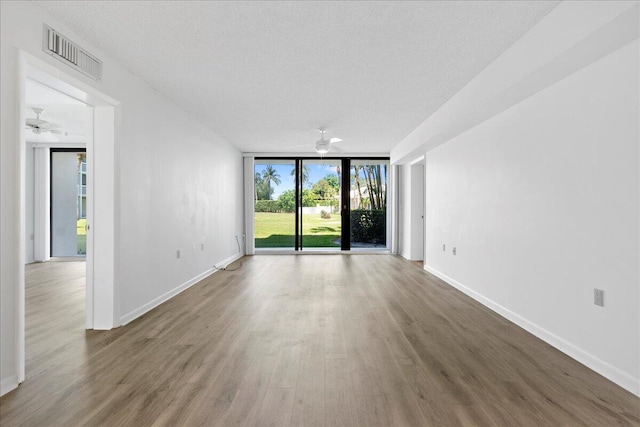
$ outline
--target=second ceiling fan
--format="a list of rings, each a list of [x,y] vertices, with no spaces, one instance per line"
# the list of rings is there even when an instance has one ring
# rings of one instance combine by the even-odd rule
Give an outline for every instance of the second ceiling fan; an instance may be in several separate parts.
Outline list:
[[[26,128],[32,130],[36,134],[41,134],[47,132],[56,134],[67,135],[63,130],[56,129],[62,127],[58,124],[54,123],[41,119],[40,116],[45,110],[41,108],[33,107],[32,110],[36,114],[36,118],[26,118]]]

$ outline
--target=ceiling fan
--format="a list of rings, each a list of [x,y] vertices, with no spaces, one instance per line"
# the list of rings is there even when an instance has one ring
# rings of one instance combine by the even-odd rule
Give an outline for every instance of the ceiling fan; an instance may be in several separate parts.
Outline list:
[[[26,128],[32,130],[36,134],[41,134],[47,132],[55,134],[64,135],[68,135],[68,133],[57,128],[62,127],[58,124],[54,123],[41,119],[40,116],[45,110],[41,108],[33,107],[32,109],[36,115],[36,118],[26,118]]]
[[[315,144],[315,148],[318,153],[322,155],[328,153],[332,148],[336,151],[344,151],[336,146],[331,144],[337,143],[343,140],[339,138],[334,138],[326,139],[325,136],[326,128],[320,126],[319,130],[321,133],[321,137]]]

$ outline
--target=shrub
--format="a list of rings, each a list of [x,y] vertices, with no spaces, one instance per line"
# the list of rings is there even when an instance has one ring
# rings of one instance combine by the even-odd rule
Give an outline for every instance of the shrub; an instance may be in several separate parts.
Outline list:
[[[294,190],[288,190],[282,193],[281,193],[277,200],[278,205],[281,212],[285,212],[289,213],[295,211],[295,194]]]
[[[255,212],[281,212],[280,205],[279,207],[278,201],[274,200],[257,200],[255,203],[255,209],[254,207]]]
[[[279,210],[276,212],[285,212],[290,213],[295,211],[295,207],[296,203],[295,198],[295,190],[287,190],[280,194],[277,200]],[[316,206],[316,201],[315,196],[309,189],[304,189],[302,195],[302,201],[303,207],[311,207]]]
[[[323,219],[329,219],[331,218],[331,214],[328,212],[324,210],[321,210],[320,217]]]
[[[381,244],[386,244],[386,210],[360,210],[351,210],[350,225],[351,240],[355,242]]]

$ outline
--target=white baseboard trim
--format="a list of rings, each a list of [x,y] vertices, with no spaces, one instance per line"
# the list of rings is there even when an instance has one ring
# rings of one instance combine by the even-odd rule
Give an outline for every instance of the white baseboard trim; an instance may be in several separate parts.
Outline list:
[[[2,396],[8,393],[18,387],[19,383],[18,384],[17,376],[13,375],[12,376],[5,378],[0,381],[0,396]]]
[[[482,304],[507,319],[584,365],[635,395],[640,396],[640,380],[635,378],[567,341],[560,337],[515,313],[486,297],[460,283],[437,270],[425,264],[424,269]]]
[[[122,327],[141,316],[180,293],[202,280],[216,272],[221,268],[239,259],[245,255],[239,252],[234,255],[215,264],[216,267],[212,267],[183,283],[175,288],[163,294],[140,307],[122,316],[120,320]]]

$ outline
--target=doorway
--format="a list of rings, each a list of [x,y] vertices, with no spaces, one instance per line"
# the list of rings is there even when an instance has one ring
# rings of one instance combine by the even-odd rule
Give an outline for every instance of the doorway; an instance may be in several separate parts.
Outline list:
[[[27,99],[27,85],[33,83],[62,95],[89,108],[87,113],[92,129],[86,133],[86,143],[75,141],[66,141],[65,148],[86,148],[87,184],[87,197],[86,214],[87,218],[85,283],[85,329],[109,329],[119,325],[118,314],[115,308],[114,266],[115,250],[115,141],[118,106],[119,102],[60,70],[56,67],[20,50],[19,55],[19,79],[22,88],[17,97],[19,116],[17,145],[19,156],[19,179],[16,185],[20,195],[19,227],[21,231],[18,254],[14,267],[16,271],[17,283],[17,296],[15,304],[16,322],[15,344],[17,363],[17,383],[25,381],[25,331],[26,327],[25,302],[25,264],[29,261],[45,261],[51,258],[49,211],[50,207],[47,189],[50,184],[49,150],[56,147],[61,136],[73,138],[75,133],[58,127],[49,126],[54,131],[33,132],[34,126],[29,126],[28,117],[33,125],[41,120],[54,123],[30,108]],[[35,141],[26,143],[30,133],[35,135]],[[31,183],[35,190],[29,190]],[[94,230],[94,224],[100,225]]]
[[[24,375],[33,374],[35,362],[60,351],[70,331],[79,332],[86,328],[87,310],[87,253],[92,254],[87,245],[86,224],[90,202],[87,190],[88,173],[86,147],[91,138],[93,111],[89,105],[28,77],[25,82],[24,129],[25,170],[25,240],[24,307],[24,328],[25,332],[24,353]]]

